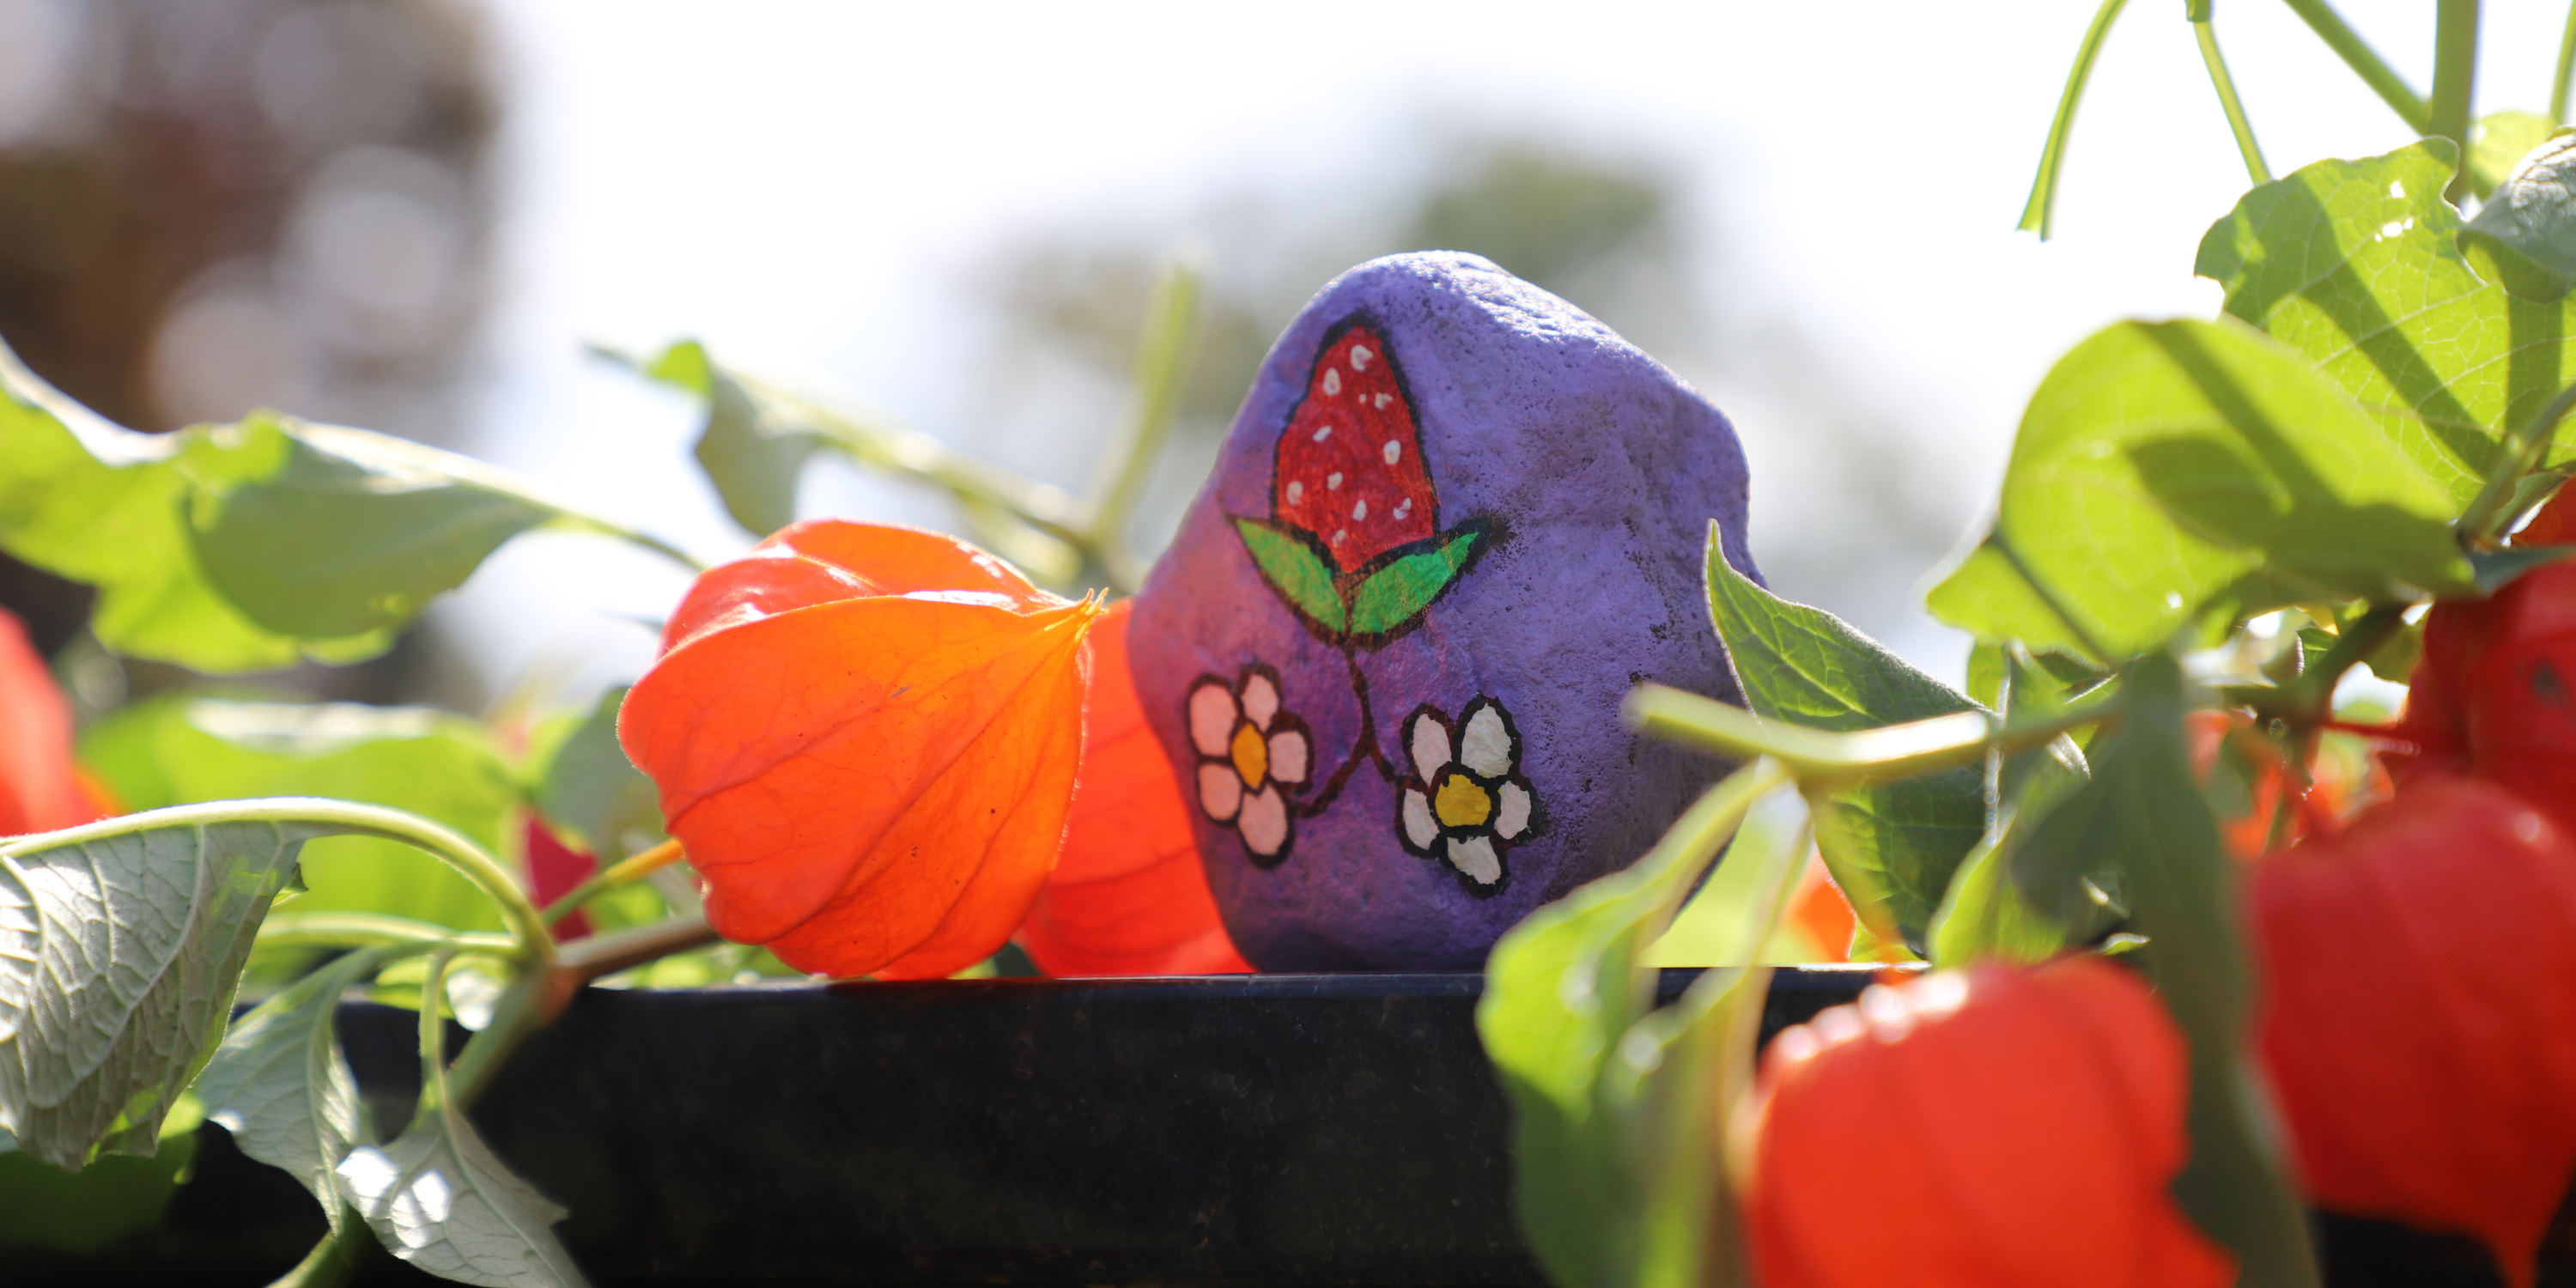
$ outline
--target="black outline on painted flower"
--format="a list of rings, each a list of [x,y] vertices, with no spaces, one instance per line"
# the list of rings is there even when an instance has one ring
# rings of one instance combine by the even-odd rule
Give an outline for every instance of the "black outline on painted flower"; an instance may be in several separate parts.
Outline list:
[[[1416,855],[1443,860],[1473,895],[1488,896],[1500,892],[1510,876],[1503,857],[1513,845],[1538,830],[1538,800],[1520,769],[1523,748],[1518,729],[1500,701],[1480,694],[1465,707],[1455,725],[1435,707],[1426,703],[1407,717],[1404,727],[1405,748],[1414,772],[1399,783],[1396,831],[1405,848]]]
[[[1311,780],[1314,741],[1305,721],[1282,709],[1282,686],[1275,668],[1258,663],[1247,666],[1232,684],[1217,675],[1201,675],[1191,686],[1183,708],[1193,748],[1199,754],[1193,793],[1203,813],[1212,821],[1236,831],[1254,865],[1267,869],[1285,861],[1293,845],[1296,814],[1282,789],[1303,787]],[[1275,840],[1269,820],[1276,818]]]

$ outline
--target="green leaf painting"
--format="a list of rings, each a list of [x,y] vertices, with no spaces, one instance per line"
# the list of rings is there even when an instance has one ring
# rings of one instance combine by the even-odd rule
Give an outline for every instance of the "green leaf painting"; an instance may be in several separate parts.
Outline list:
[[[1236,518],[1235,525],[1264,579],[1304,618],[1329,636],[1339,636],[1349,629],[1350,617],[1335,583],[1335,572],[1325,556],[1309,541],[1286,529],[1258,519]]]
[[[2459,500],[2380,432],[2366,412],[2296,355],[2235,325],[2183,322],[2117,324],[2089,338],[2058,363],[2033,397],[2014,446],[1998,512],[1988,532],[1927,596],[1934,615],[1988,639],[2012,638],[2109,663],[2137,655],[2190,627],[2204,634],[2243,616],[2310,599],[2407,599],[2426,593],[2473,593],[2473,574],[2448,531]]]
[[[1351,595],[1350,628],[1357,635],[1385,635],[1401,629],[1417,619],[1454,581],[1485,544],[1488,533],[1484,528],[1466,528],[1438,537],[1432,548],[1397,557],[1362,580]]]
[[[2203,238],[2195,270],[2226,288],[2226,311],[2280,339],[2345,387],[2392,441],[2461,507],[2477,493],[2504,431],[2534,415],[2576,372],[2569,358],[2568,312],[2576,300],[2522,298],[2480,273],[2460,245],[2460,213],[2441,197],[2457,155],[2447,140],[2427,139],[2385,155],[2360,161],[2321,161],[2249,193]],[[2557,432],[2562,449],[2576,430],[2563,423]]]
[[[462,717],[427,709],[172,698],[132,706],[84,734],[80,757],[130,809],[269,796],[324,796],[396,807],[445,824],[490,850],[499,850],[505,815],[521,791],[510,768],[481,727]],[[355,836],[318,840],[308,847],[302,864],[308,890],[296,900],[297,911],[341,910],[388,913],[462,929],[495,929],[501,925],[489,903],[467,880],[436,859],[395,841]]]
[[[32,1156],[75,1170],[100,1150],[152,1154],[162,1120],[220,1037],[258,924],[292,876],[300,845],[328,828],[225,817],[231,806],[135,817],[0,842],[0,1125]]]
[[[1915,668],[1829,613],[1778,599],[1727,564],[1712,524],[1706,557],[1710,611],[1751,710],[1763,717],[1836,732],[1855,731],[1978,709],[1975,703]],[[1927,930],[1959,863],[1976,847],[1987,823],[1982,775],[1971,767],[1915,778],[1844,789],[1816,802],[1818,844],[1835,880],[1881,937],[1900,937],[1919,954],[1925,950]]]

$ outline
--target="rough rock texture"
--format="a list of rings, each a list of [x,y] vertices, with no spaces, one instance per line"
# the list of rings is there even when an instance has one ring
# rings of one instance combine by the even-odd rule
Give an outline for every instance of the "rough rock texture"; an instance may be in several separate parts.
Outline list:
[[[1327,286],[1278,340],[1238,416],[1208,482],[1140,595],[1130,639],[1135,680],[1151,723],[1192,795],[1200,848],[1229,929],[1246,958],[1264,970],[1479,969],[1494,939],[1536,907],[1637,858],[1721,766],[1631,734],[1618,712],[1641,679],[1741,701],[1706,611],[1700,557],[1713,519],[1730,563],[1758,579],[1745,545],[1747,475],[1728,420],[1670,372],[1577,309],[1472,255],[1423,252],[1365,263]]]

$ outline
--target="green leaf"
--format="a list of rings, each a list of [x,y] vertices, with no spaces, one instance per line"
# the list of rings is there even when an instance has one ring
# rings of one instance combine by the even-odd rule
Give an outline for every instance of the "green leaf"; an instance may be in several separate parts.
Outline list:
[[[1327,556],[1307,539],[1259,519],[1237,518],[1234,522],[1251,557],[1269,584],[1300,614],[1327,634],[1339,636],[1349,628],[1350,618],[1335,586],[1335,572]]]
[[[0,1128],[13,1134],[22,1150],[75,1171],[99,1150],[151,1154],[164,1116],[218,1041],[259,921],[292,876],[299,846],[331,829],[303,823],[239,820],[220,807],[137,816],[0,842]]]
[[[561,511],[527,496],[476,462],[386,436],[259,415],[242,423],[237,453],[273,466],[201,490],[194,508],[194,540],[199,563],[215,590],[262,629],[299,639],[327,639],[391,631],[410,621],[429,600],[459,585],[498,547],[526,530],[564,517]]]
[[[1988,639],[2016,639],[2109,663],[2137,655],[2191,626],[2212,639],[2234,619],[2303,600],[2355,598],[2378,600],[2467,591],[2472,574],[2448,531],[2455,500],[2384,437],[2357,405],[2292,353],[2230,324],[2118,323],[2083,342],[2056,365],[2032,399],[2014,447],[1991,530],[1927,596],[1934,615]]]
[[[2508,547],[2498,550],[2473,552],[2469,555],[2479,592],[2484,595],[2492,595],[2531,569],[2561,561],[2576,553],[2576,546],[2558,545]]]
[[[1945,968],[1990,959],[2017,962],[2038,962],[2106,930],[2114,918],[2096,903],[2095,916],[2070,928],[2033,907],[2011,875],[2015,855],[2030,831],[2087,776],[2083,755],[2070,736],[2009,756],[1989,756],[1984,777],[1986,799],[1992,801],[1983,838],[1957,870],[1932,922],[1930,959]],[[2042,719],[2063,710],[2067,691],[2064,678],[2016,644],[1996,649],[2004,673],[1995,691],[2007,720]]]
[[[632,764],[617,739],[616,724],[627,686],[618,686],[606,691],[585,718],[570,730],[545,761],[535,788],[536,804],[549,822],[572,831],[605,866],[665,838],[658,794],[650,779]]]
[[[1366,577],[1352,594],[1349,617],[1351,633],[1364,636],[1384,636],[1410,625],[1455,579],[1484,546],[1490,530],[1482,527],[1465,527],[1441,536],[1432,548],[1401,556]],[[1266,575],[1270,565],[1262,564]]]
[[[2248,1090],[2256,1081],[2242,1047],[2254,986],[2235,898],[2236,870],[2191,768],[2181,668],[2170,655],[2157,652],[2137,661],[2124,676],[2125,720],[2095,744],[2092,778],[2040,822],[2015,860],[2015,876],[2038,904],[2064,919],[2084,873],[2106,863],[2117,871],[2133,909],[2134,927],[2149,940],[2142,956],[2191,1049],[2188,1163],[2173,1185],[2176,1198],[2201,1227],[2239,1256],[2245,1283],[2289,1285],[2317,1283],[2303,1218],[2272,1153]]]
[[[2463,508],[2480,490],[2506,427],[2526,423],[2576,374],[2569,352],[2568,300],[2514,295],[2498,277],[2482,277],[2460,243],[2461,216],[2442,196],[2457,153],[2448,140],[2427,139],[2385,155],[2361,161],[2322,161],[2249,192],[2202,240],[2195,271],[2226,288],[2226,311],[2282,340],[2345,387],[2392,440]],[[2558,441],[2565,446],[2576,427],[2561,424]]]
[[[351,704],[286,704],[171,697],[132,706],[83,733],[79,755],[130,809],[273,796],[320,796],[389,806],[439,821],[489,850],[499,851],[507,812],[521,792],[510,767],[481,728],[463,717],[424,708],[382,708]],[[461,929],[497,929],[502,924],[488,900],[467,880],[440,861],[405,844],[373,837],[351,836],[318,840],[305,851],[302,868],[308,889],[294,904],[299,911],[342,910],[389,913]]]
[[[316,1197],[336,1230],[342,1208],[336,1187],[335,1168],[351,1149],[372,1140],[353,1075],[339,1045],[335,1020],[343,992],[382,962],[383,954],[370,950],[347,954],[296,983],[236,1022],[196,1084],[211,1119],[228,1130],[243,1154],[286,1171]]]
[[[525,483],[465,458],[366,431],[308,424],[264,412],[234,426],[197,427],[171,435],[141,435],[106,423],[46,385],[0,348],[0,551],[99,590],[91,627],[103,644],[121,653],[220,675],[281,668],[309,659],[342,664],[379,654],[428,599],[458,584],[501,542],[538,523],[558,523],[653,542],[537,499]]]
[[[43,1247],[80,1256],[98,1253],[121,1239],[157,1227],[192,1163],[201,1111],[196,1096],[184,1093],[162,1124],[158,1151],[150,1158],[114,1154],[97,1158],[74,1174],[17,1149],[5,1131],[0,1133],[0,1245]]]
[[[1767,719],[1836,732],[1852,732],[1981,708],[1826,612],[1778,599],[1727,564],[1712,524],[1705,558],[1711,615],[1751,710]],[[1837,884],[1880,938],[1899,938],[1918,954],[1955,868],[1977,844],[1986,824],[1982,775],[1974,768],[1839,790],[1814,805],[1820,851]]]
[[[2473,129],[2468,164],[2473,191],[2482,202],[2488,199],[2524,159],[2552,137],[2559,127],[2544,116],[2518,111],[2503,111],[2483,117]]]
[[[435,1014],[423,1015],[423,1090],[418,1110],[402,1135],[386,1147],[358,1146],[341,1161],[336,1174],[342,1196],[363,1216],[387,1251],[429,1273],[458,1282],[506,1288],[573,1288],[586,1282],[551,1230],[567,1213],[509,1170],[482,1140],[451,1097]]]
[[[1558,1288],[1628,1288],[1650,1282],[1684,1288],[1704,1250],[1691,1243],[1708,1220],[1707,1208],[1692,1210],[1678,1227],[1655,1205],[1660,1184],[1714,1184],[1714,1173],[1671,1173],[1691,1164],[1656,1152],[1678,1146],[1695,1151],[1703,1168],[1717,1161],[1707,1135],[1648,1130],[1650,1116],[1677,1094],[1708,1098],[1704,1082],[1673,1090],[1649,1078],[1689,1026],[1641,1028],[1652,1010],[1655,976],[1645,954],[1755,801],[1787,780],[1768,760],[1743,767],[1703,795],[1639,863],[1544,906],[1503,936],[1491,956],[1476,1025],[1515,1105],[1516,1204],[1523,1236]],[[1694,1014],[1713,1014],[1715,998],[1701,998]]]
[[[787,417],[765,414],[762,405],[732,375],[715,365],[700,342],[689,340],[670,345],[644,369],[651,378],[691,391],[707,401],[707,419],[695,448],[696,457],[736,523],[756,534],[766,535],[794,521],[797,484],[806,461],[829,441],[812,427]]]

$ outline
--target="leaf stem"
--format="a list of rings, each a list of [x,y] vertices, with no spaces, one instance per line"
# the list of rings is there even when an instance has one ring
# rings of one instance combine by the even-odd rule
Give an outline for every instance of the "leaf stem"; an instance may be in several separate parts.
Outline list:
[[[552,926],[606,890],[631,882],[686,858],[681,845],[675,838],[666,840],[591,875],[544,908],[540,914],[545,923]]]
[[[1740,708],[1688,692],[1650,683],[1638,687],[1625,706],[1630,723],[1652,736],[1741,758],[1768,756],[1782,762],[1804,790],[1812,792],[1860,782],[1898,779],[1981,762],[1990,751],[2015,751],[2044,744],[2073,729],[2118,718],[2123,713],[2117,697],[2021,722],[2000,722],[1983,711],[1969,711],[1909,723],[1843,733],[1766,720]]]
[[[2338,15],[2327,0],[2283,0],[2286,5],[2299,17],[2393,110],[2408,127],[2420,133],[2431,133],[2425,100]]]
[[[2038,234],[2043,241],[2051,235],[2053,224],[2053,203],[2076,111],[2106,35],[2127,0],[2102,0],[2079,46],[2050,129],[2031,193],[2016,228]]]
[[[1132,592],[1141,581],[1143,568],[1127,545],[1125,527],[1162,452],[1178,413],[1190,366],[1190,351],[1203,272],[1195,249],[1184,247],[1165,258],[1141,334],[1132,380],[1134,412],[1103,451],[1102,473],[1091,490],[1089,546],[1119,590]]]
[[[2458,148],[2461,163],[2445,195],[2456,204],[2469,193],[2468,130],[2471,122],[2481,0],[2438,0],[2434,80],[2427,108],[2426,133],[2450,139]]]
[[[306,913],[288,912],[271,913],[256,934],[261,947],[365,948],[452,943],[465,950],[512,954],[518,951],[518,942],[508,935],[485,932],[464,932],[427,922],[383,914],[360,912],[327,911]]]
[[[2569,385],[2536,416],[2511,435],[2493,462],[2480,490],[2458,522],[2457,531],[2463,542],[2473,548],[2491,545],[2502,537],[2501,527],[2512,518],[2512,504],[2521,480],[2541,465],[2552,442],[2555,426],[2576,407],[2576,384]]]
[[[2203,61],[2219,98],[2252,183],[2259,185],[2270,183],[2272,179],[2218,44],[2211,19],[2212,0],[2193,0],[2190,19]]]
[[[596,936],[571,944],[563,950],[557,969],[573,986],[676,953],[719,941],[720,937],[701,916],[689,916]]]
[[[2568,17],[2563,31],[2552,87],[2550,118],[2554,124],[2565,124],[2568,110],[2571,77],[2576,75],[2576,3],[2571,3]]]
[[[406,812],[385,807],[324,798],[278,797],[184,805],[124,815],[77,827],[0,841],[0,855],[36,844],[47,847],[167,827],[201,827],[227,823],[305,824],[322,826],[342,834],[367,835],[400,842],[429,853],[463,875],[497,905],[521,954],[550,967],[555,960],[554,944],[536,908],[509,871],[473,841],[437,823]]]

